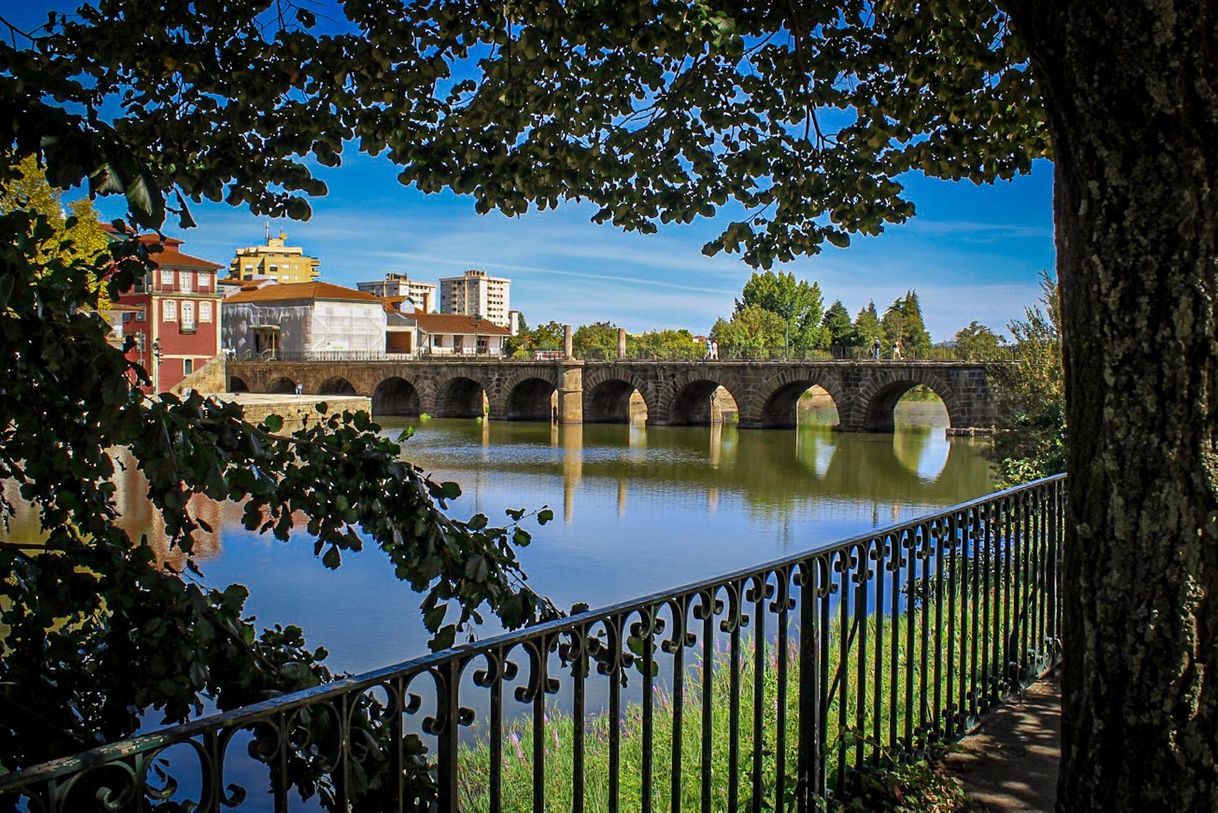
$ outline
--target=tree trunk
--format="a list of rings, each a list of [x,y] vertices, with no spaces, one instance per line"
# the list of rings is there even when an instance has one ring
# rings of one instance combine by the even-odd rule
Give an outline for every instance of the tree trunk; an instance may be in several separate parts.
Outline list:
[[[1015,26],[1027,43],[1048,112],[1055,155],[1055,218],[1066,354],[1070,518],[1064,557],[1063,749],[1058,802],[1059,810],[1215,810],[1218,806],[1218,327],[1218,12],[1211,1],[1076,3],[1009,0]]]

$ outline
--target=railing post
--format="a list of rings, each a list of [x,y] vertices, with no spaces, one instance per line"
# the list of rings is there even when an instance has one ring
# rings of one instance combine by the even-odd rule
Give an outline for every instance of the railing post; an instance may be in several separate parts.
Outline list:
[[[1050,654],[1055,661],[1058,654],[1060,611],[1058,603],[1058,587],[1061,565],[1061,550],[1064,527],[1064,517],[1063,482],[1057,481],[1049,484],[1049,511],[1051,515],[1048,524],[1049,529],[1048,538],[1048,597],[1049,637],[1053,650]]]
[[[458,756],[460,713],[459,691],[461,670],[459,660],[453,657],[439,666],[441,685],[437,712],[440,722],[437,759],[438,810],[444,813],[455,813],[459,810],[458,787]]]
[[[820,741],[820,662],[817,596],[819,588],[819,570],[814,560],[803,563],[804,576],[800,591],[800,635],[798,651],[799,667],[798,697],[799,716],[797,749],[798,753],[796,791],[798,813],[808,813],[819,809],[820,780],[824,745]]]

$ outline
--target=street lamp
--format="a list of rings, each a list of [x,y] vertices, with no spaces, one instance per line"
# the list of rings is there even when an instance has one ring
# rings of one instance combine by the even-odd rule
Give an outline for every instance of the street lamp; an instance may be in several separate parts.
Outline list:
[[[152,353],[154,360],[153,383],[154,394],[159,394],[159,370],[163,355],[160,343],[159,338],[152,341]]]

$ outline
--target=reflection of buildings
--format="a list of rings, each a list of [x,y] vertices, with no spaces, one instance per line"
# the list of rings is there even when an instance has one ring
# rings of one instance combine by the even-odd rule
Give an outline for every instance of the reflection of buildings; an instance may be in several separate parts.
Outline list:
[[[176,545],[171,548],[166,533],[164,519],[160,511],[156,510],[147,495],[148,485],[146,478],[136,467],[134,459],[127,454],[121,454],[116,457],[115,494],[120,517],[117,523],[137,545],[145,539],[154,554],[154,561],[158,567],[167,565],[180,572],[185,568],[186,554]],[[221,504],[196,493],[187,503],[188,514],[196,520],[202,520],[213,529],[209,532],[201,528],[193,533],[192,558],[203,561],[212,558],[220,552],[220,533],[223,523]]]
[[[115,524],[126,533],[134,546],[146,542],[153,554],[153,565],[159,568],[166,565],[180,573],[185,567],[187,556],[178,544],[171,545],[166,533],[164,518],[148,498],[148,482],[127,452],[114,453],[115,471],[112,481],[115,485],[114,503],[120,515]],[[225,528],[242,529],[244,503],[214,501],[201,494],[193,494],[186,504],[188,516],[205,523],[211,530],[200,528],[193,533],[190,558],[202,562],[218,557],[222,550],[222,536]],[[41,528],[38,508],[22,499],[17,486],[12,481],[0,481],[0,493],[15,507],[5,537],[15,542],[37,544],[46,537]],[[292,514],[292,527],[303,527],[308,519],[299,511]]]

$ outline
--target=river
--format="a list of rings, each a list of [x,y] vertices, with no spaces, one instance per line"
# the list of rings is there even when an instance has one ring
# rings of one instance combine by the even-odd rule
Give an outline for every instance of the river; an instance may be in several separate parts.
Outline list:
[[[644,424],[567,426],[511,422],[381,420],[387,433],[397,436],[407,424],[418,430],[404,445],[405,456],[438,478],[459,482],[464,494],[451,505],[455,516],[486,512],[494,522],[504,519],[503,509],[552,507],[556,519],[542,528],[530,523],[535,542],[519,552],[532,587],[564,608],[581,601],[597,607],[763,562],[918,515],[992,491],[983,441],[945,437],[946,415],[940,403],[913,401],[898,407],[898,431],[891,435],[837,434],[817,411],[806,412],[795,430],[740,430],[730,424],[707,427],[651,427]],[[331,668],[359,672],[416,656],[427,651],[414,593],[396,578],[376,548],[345,556],[340,570],[326,571],[299,533],[287,544],[242,529],[236,507],[197,502],[193,507],[217,530],[195,547],[206,582],[219,586],[236,581],[250,586],[248,606],[262,625],[295,623],[303,627],[310,643],[328,648]],[[129,530],[149,533],[156,545],[159,535],[133,471],[119,493]]]
[[[404,445],[404,456],[441,480],[456,480],[464,492],[450,507],[461,518],[480,512],[503,524],[505,508],[552,509],[556,518],[544,527],[525,521],[535,540],[518,553],[533,588],[565,608],[577,602],[603,606],[743,568],[913,517],[993,491],[985,453],[987,441],[945,437],[946,413],[940,402],[905,400],[898,407],[895,434],[852,434],[833,431],[831,409],[802,409],[797,429],[741,430],[729,423],[697,427],[652,427],[642,423],[557,426],[542,423],[380,418],[385,433],[396,438],[407,425],[417,430]],[[301,530],[286,544],[241,528],[239,507],[195,497],[190,508],[216,530],[198,537],[194,551],[207,583],[220,587],[237,581],[251,588],[247,607],[262,624],[300,624],[311,644],[328,648],[331,668],[358,673],[426,653],[416,594],[398,580],[376,547],[345,555],[338,571],[324,569]],[[134,466],[127,466],[116,485],[124,525],[133,535],[146,534],[163,558],[180,567],[182,554],[166,550],[163,530],[144,495],[145,484]],[[8,483],[4,493],[19,506],[8,533],[12,539],[37,539],[36,519]]]

